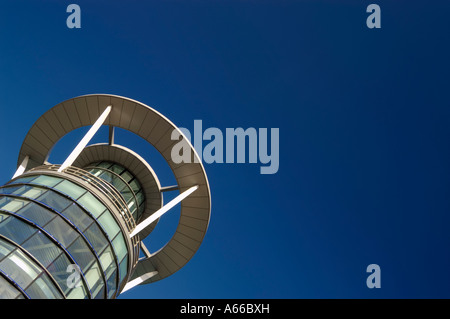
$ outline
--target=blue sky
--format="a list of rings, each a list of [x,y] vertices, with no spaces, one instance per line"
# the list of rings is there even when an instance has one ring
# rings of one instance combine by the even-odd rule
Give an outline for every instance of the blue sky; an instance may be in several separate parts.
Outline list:
[[[208,232],[197,254],[183,269],[165,280],[124,293],[122,298],[450,298],[449,224],[450,220],[450,108],[448,92],[450,70],[449,19],[450,4],[443,1],[430,5],[423,1],[252,1],[248,0],[136,1],[12,1],[3,1],[0,16],[0,87],[1,183],[7,182],[14,173],[21,144],[28,130],[40,115],[59,102],[82,94],[107,93],[125,96],[152,106],[178,125],[193,130],[194,119],[202,119],[204,128],[280,128],[280,170],[274,175],[259,175],[260,164],[205,164],[212,195],[212,215]],[[170,172],[155,152],[136,138],[119,131],[117,140],[145,155],[166,187],[173,182]],[[169,239],[177,221],[177,210],[166,216],[150,245],[153,251]],[[82,134],[81,130],[69,135],[51,154],[55,162],[63,160]],[[66,28],[66,8],[71,2],[81,6],[81,29]],[[368,29],[366,7],[373,2],[381,6],[381,29]],[[381,289],[368,289],[366,267],[373,263],[381,266]],[[106,141],[107,132],[103,130],[94,141]]]

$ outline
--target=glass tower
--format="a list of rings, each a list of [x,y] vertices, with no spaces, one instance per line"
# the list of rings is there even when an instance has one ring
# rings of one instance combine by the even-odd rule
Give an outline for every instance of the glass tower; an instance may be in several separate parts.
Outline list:
[[[112,298],[138,285],[150,283],[165,278],[182,268],[197,251],[208,227],[210,214],[210,197],[208,181],[203,167],[193,147],[177,127],[155,110],[139,102],[123,97],[105,94],[81,96],[58,104],[43,115],[27,134],[19,155],[18,168],[12,179],[0,188],[0,298],[48,298],[52,299],[73,298],[81,299]],[[162,187],[152,167],[139,154],[124,146],[114,143],[114,127],[126,129],[142,137],[162,154],[174,174],[177,185]],[[163,214],[179,203],[182,207],[176,232],[165,246],[152,254],[142,241],[149,236]],[[66,133],[83,126],[92,127],[63,164],[52,164],[47,161],[52,147]],[[192,161],[185,163],[172,158],[171,148],[180,141],[186,146],[184,150],[190,153]],[[102,125],[109,125],[109,142],[87,146],[90,139]],[[167,191],[178,191],[177,197],[165,204],[162,195]]]

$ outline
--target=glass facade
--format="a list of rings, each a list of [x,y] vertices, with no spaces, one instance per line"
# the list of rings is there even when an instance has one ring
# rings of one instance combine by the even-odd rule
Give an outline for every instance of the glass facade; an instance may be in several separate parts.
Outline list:
[[[144,192],[138,180],[127,169],[120,165],[112,162],[104,161],[93,163],[84,168],[87,171],[114,186],[121,194],[133,216],[134,220],[138,221],[144,210],[145,201]]]
[[[38,173],[39,175],[21,177],[0,188],[0,296],[8,298],[114,298],[127,276],[129,259],[127,245],[122,231],[112,212],[92,193],[84,187],[66,179]],[[127,182],[121,183],[115,180],[113,185],[121,188],[129,206],[136,199],[134,191]],[[71,265],[79,269],[80,286],[73,285],[70,278],[73,273],[70,269]],[[115,175],[105,175],[110,177],[114,179]],[[130,177],[122,171],[124,177]]]

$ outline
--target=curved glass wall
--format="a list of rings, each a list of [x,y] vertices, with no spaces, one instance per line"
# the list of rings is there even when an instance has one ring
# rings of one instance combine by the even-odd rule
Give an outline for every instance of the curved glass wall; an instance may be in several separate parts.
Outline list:
[[[46,175],[36,175],[19,178],[0,188],[0,209],[11,223],[3,228],[0,220],[0,234],[22,247],[38,260],[59,285],[67,298],[113,298],[117,293],[118,288],[126,277],[128,269],[128,253],[125,239],[118,225],[111,212],[92,194],[82,187],[70,181],[57,177]],[[67,267],[71,264],[77,264],[81,272],[84,289],[67,289],[67,283],[68,274]],[[39,247],[45,247],[45,251],[39,251]]]
[[[0,267],[2,276],[0,282],[2,289],[7,291],[7,296],[14,298],[34,298],[41,299],[45,298],[56,299],[61,299],[62,295],[48,274],[39,263],[34,260],[18,247],[3,238],[0,238]]]
[[[145,201],[144,192],[137,178],[131,174],[128,170],[119,164],[105,161],[92,163],[83,169],[111,184],[120,192],[128,206],[128,207],[136,222],[142,214],[144,210]]]

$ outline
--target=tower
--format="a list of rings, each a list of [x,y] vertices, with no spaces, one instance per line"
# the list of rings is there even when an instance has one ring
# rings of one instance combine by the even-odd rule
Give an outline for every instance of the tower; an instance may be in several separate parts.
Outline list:
[[[116,95],[96,94],[73,98],[56,105],[40,117],[28,132],[20,150],[17,170],[11,180],[0,188],[0,298],[116,298],[119,294],[140,284],[146,284],[163,279],[179,270],[190,260],[198,249],[208,228],[211,204],[208,180],[203,166],[190,142],[176,126],[159,112],[140,102]],[[158,151],[167,162],[176,180],[176,185],[162,186],[150,164],[130,147],[114,143],[115,128],[120,128],[140,136]],[[150,235],[160,217],[177,204],[181,206],[178,226],[172,238],[158,251],[150,253],[142,240]],[[69,132],[84,126],[92,126],[62,164],[49,163],[49,155],[54,145]],[[172,147],[179,142],[183,142],[192,159],[189,163],[172,159]],[[102,125],[109,125],[109,138],[107,142],[87,145]],[[163,194],[170,191],[178,195],[167,203],[163,202]]]

